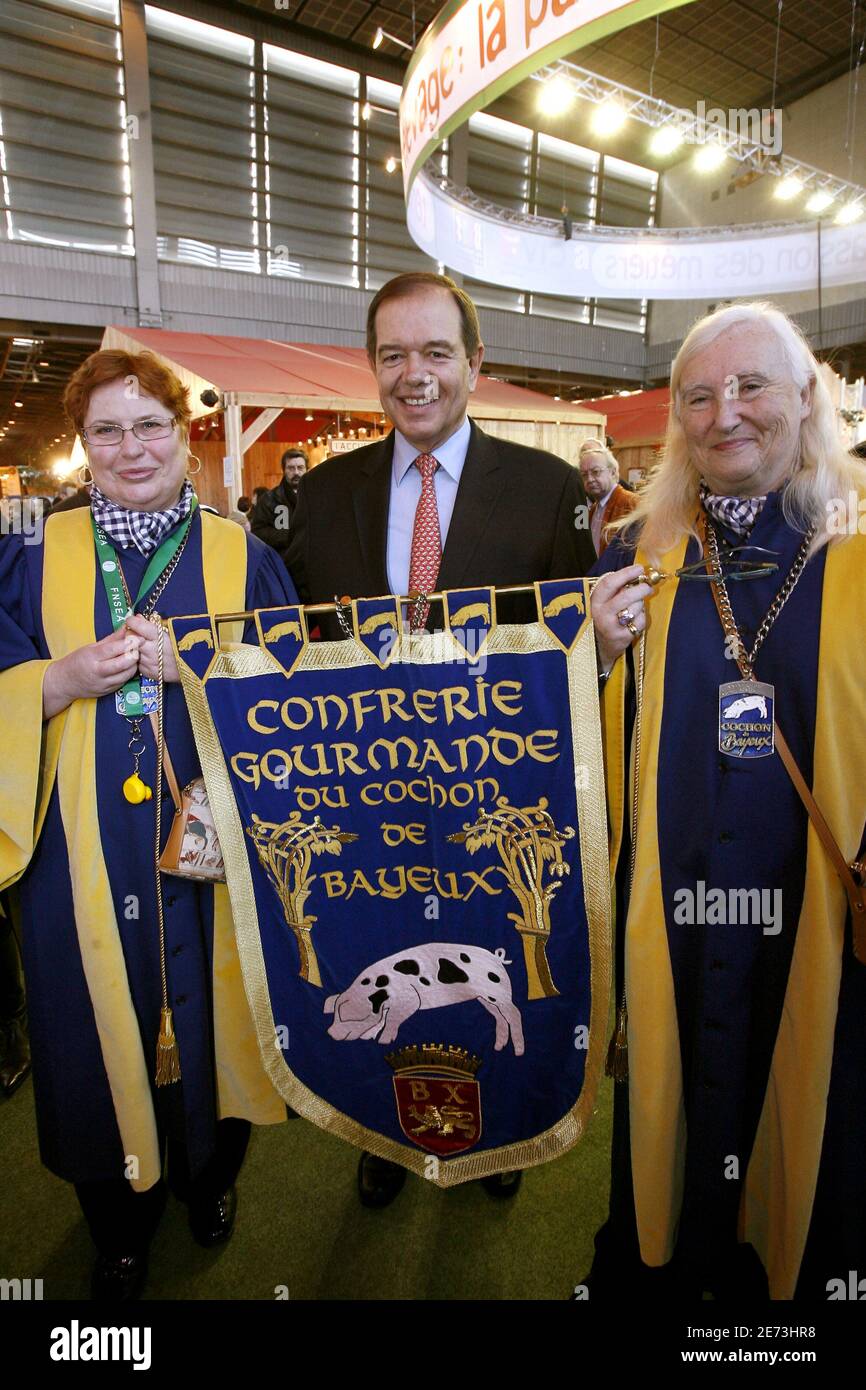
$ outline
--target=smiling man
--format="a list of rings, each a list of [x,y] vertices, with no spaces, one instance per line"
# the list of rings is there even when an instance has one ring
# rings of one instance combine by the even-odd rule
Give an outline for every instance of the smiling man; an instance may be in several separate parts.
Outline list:
[[[416,271],[393,278],[374,296],[367,316],[367,350],[383,409],[395,425],[388,438],[324,463],[301,480],[287,564],[305,602],[328,602],[338,593],[354,597],[486,585],[512,585],[585,574],[595,558],[587,529],[575,528],[576,507],[585,502],[579,471],[551,454],[487,436],[466,414],[484,354],[477,314],[472,300],[447,277]],[[505,620],[531,616],[525,600],[500,613]]]
[[[586,503],[579,471],[554,455],[487,436],[466,414],[484,354],[476,308],[469,297],[447,277],[414,271],[392,279],[373,297],[367,316],[367,350],[383,409],[395,424],[388,438],[321,464],[301,481],[287,562],[303,602],[331,602],[336,595],[373,596],[491,585],[503,586],[584,575],[596,559],[587,528],[576,526]],[[360,1200],[367,1206],[384,1207],[398,1194],[405,1180],[405,1169],[364,1153],[358,1175]],[[512,596],[497,602],[499,621],[531,620],[536,612],[532,596]],[[520,1172],[482,1180],[490,1196],[511,1197],[518,1191]]]

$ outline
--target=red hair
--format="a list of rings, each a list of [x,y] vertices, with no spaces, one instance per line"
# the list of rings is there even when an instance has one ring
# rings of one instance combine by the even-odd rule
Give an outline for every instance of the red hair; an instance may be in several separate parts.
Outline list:
[[[183,385],[179,378],[151,352],[130,353],[122,350],[106,349],[91,354],[75,371],[64,390],[63,404],[67,415],[77,433],[81,434],[91,395],[96,388],[116,380],[133,378],[136,382],[139,394],[159,400],[176,420],[182,432],[188,434],[191,415],[189,400],[189,388]]]

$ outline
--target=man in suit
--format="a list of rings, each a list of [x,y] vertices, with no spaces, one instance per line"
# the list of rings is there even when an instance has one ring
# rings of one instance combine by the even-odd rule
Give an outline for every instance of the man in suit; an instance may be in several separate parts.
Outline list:
[[[300,481],[287,563],[304,603],[331,602],[336,596],[369,597],[387,594],[429,593],[447,588],[516,585],[586,574],[596,558],[585,523],[585,499],[578,470],[551,454],[490,437],[466,416],[469,397],[476,384],[484,352],[476,309],[470,298],[447,277],[415,271],[392,279],[373,297],[367,316],[367,350],[383,409],[396,427],[387,438],[322,463]],[[384,1206],[394,1199],[405,1181],[405,1169],[364,1153],[359,1166],[359,1194],[363,1205]],[[497,601],[499,621],[531,620],[536,612],[530,595]],[[492,1196],[512,1196],[518,1191],[520,1172],[482,1180]],[[423,626],[428,614],[422,605],[412,607],[412,622]]]
[[[308,467],[308,458],[306,452],[297,446],[285,450],[281,458],[282,479],[274,488],[262,494],[250,514],[250,528],[253,534],[276,550],[284,560],[289,546],[292,515],[296,505],[299,484]]]
[[[374,296],[368,316],[367,348],[384,410],[396,427],[387,438],[322,463],[301,479],[287,562],[304,602],[330,602],[336,594],[358,597],[411,592],[411,558],[415,518],[425,485],[415,460],[435,454],[437,464],[432,480],[441,537],[441,560],[426,589],[518,584],[586,573],[594,560],[588,533],[579,523],[585,501],[578,470],[551,454],[491,437],[466,417],[469,396],[475,386],[484,352],[475,305],[449,278],[424,272],[397,276]],[[535,610],[524,601],[520,606],[525,617]]]
[[[604,528],[632,510],[637,504],[637,496],[622,486],[619,481],[619,465],[611,451],[598,439],[584,441],[579,454],[579,467],[587,497],[592,501],[589,516],[592,539],[599,557],[603,554],[609,541]]]

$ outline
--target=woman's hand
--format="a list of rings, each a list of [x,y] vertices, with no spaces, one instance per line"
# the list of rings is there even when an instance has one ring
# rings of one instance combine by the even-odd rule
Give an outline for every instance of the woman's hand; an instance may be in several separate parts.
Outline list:
[[[43,684],[43,718],[49,718],[66,708],[77,698],[95,698],[115,692],[138,673],[141,638],[134,633],[121,628],[100,641],[80,647],[55,661],[47,668]]]
[[[652,586],[643,578],[644,570],[639,564],[601,575],[593,590],[591,607],[601,671],[607,673],[619,657],[646,628],[647,619],[643,601],[654,592]],[[620,622],[618,614],[630,611],[636,633]]]
[[[127,618],[126,627],[140,642],[139,658],[139,669],[142,675],[155,680],[158,676],[158,625],[138,614],[134,614]],[[166,631],[163,640],[163,678],[165,682],[176,682],[180,679],[175,660],[170,637]]]

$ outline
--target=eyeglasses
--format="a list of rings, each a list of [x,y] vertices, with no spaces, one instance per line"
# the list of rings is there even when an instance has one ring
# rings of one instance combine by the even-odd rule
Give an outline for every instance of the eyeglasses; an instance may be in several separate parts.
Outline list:
[[[722,580],[739,581],[762,578],[778,570],[778,564],[772,559],[746,558],[745,552],[751,552],[757,557],[759,553],[766,556],[775,556],[777,552],[758,546],[742,545],[731,547],[721,547],[718,570],[707,571],[705,559],[671,573],[649,568],[644,579],[654,586],[666,579],[675,577],[681,579],[714,582]],[[642,580],[630,581],[636,584]]]
[[[175,417],[167,419],[154,418],[141,420],[128,427],[124,427],[117,424],[97,424],[81,431],[82,438],[90,445],[117,445],[121,443],[126,432],[131,431],[140,442],[154,441],[166,438],[171,434],[175,423]]]

